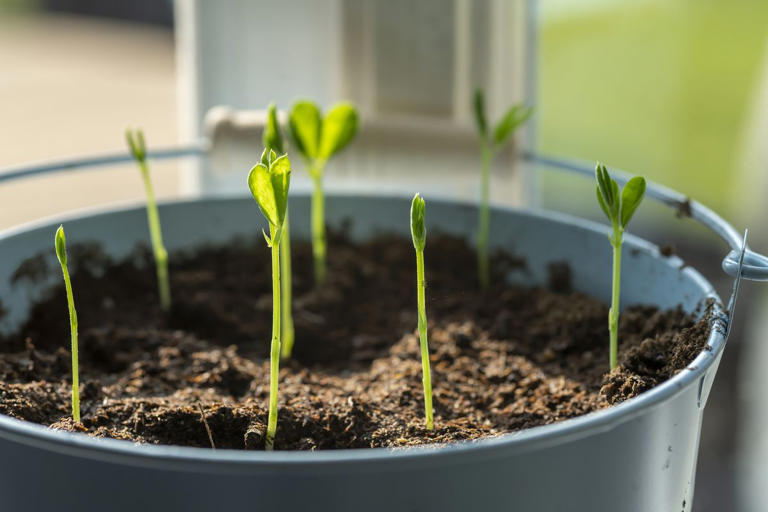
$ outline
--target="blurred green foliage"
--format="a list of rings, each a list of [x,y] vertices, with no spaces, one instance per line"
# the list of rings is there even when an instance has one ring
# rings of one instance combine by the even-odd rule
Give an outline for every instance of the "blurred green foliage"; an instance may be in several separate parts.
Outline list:
[[[750,107],[766,63],[764,54],[768,45],[768,2],[761,0],[688,0],[682,1],[644,0],[616,3],[579,1],[585,8],[544,0],[541,5],[543,15],[540,52],[540,146],[543,151],[592,161],[599,160],[682,191],[725,214],[739,214],[737,205],[730,204],[734,192],[730,181],[738,165],[746,123],[751,117]],[[545,201],[562,194],[568,190],[554,190],[545,194]],[[544,183],[557,189],[557,181],[549,178]]]

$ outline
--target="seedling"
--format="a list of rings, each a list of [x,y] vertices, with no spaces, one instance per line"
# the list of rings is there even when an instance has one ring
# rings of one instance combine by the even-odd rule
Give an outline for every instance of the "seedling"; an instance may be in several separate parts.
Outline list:
[[[75,422],[80,424],[79,385],[78,342],[78,321],[74,301],[70,277],[67,264],[66,238],[63,226],[60,225],[55,235],[55,246],[56,254],[62,269],[65,286],[68,305],[70,323],[71,339],[72,375],[72,415]]]
[[[427,430],[434,430],[432,402],[431,378],[427,332],[427,322],[425,300],[425,293],[426,285],[424,273],[424,251],[426,239],[425,216],[425,200],[417,193],[413,199],[410,212],[411,222],[411,230],[413,242],[416,253],[417,277],[417,293],[418,325],[422,366],[426,426]]]
[[[608,236],[613,249],[612,301],[609,313],[610,353],[610,368],[614,369],[617,365],[619,308],[620,290],[621,248],[623,240],[623,234],[630,220],[642,201],[644,195],[646,183],[644,177],[634,177],[629,180],[621,192],[615,180],[611,178],[605,166],[598,163],[596,167],[596,179],[597,183],[596,192],[598,203],[612,225],[612,233]]]
[[[480,145],[481,157],[481,197],[478,224],[477,256],[478,260],[478,279],[482,289],[487,289],[490,282],[490,275],[488,249],[490,222],[489,200],[490,196],[490,169],[495,156],[511,138],[515,132],[532,114],[532,109],[521,105],[513,105],[496,125],[492,134],[489,130],[487,121],[483,90],[477,89],[474,96],[474,110]]]
[[[163,244],[160,221],[152,184],[150,178],[146,156],[146,148],[142,130],[138,130],[134,133],[130,130],[126,130],[126,139],[131,152],[140,169],[144,184],[147,198],[146,209],[151,240],[155,262],[161,308],[168,313],[171,308],[171,299],[168,269],[168,254]]]
[[[272,267],[273,316],[270,356],[270,387],[268,420],[265,446],[266,450],[273,450],[277,424],[278,386],[278,378],[281,347],[281,309],[280,246],[287,210],[287,202],[291,173],[290,162],[287,155],[278,156],[273,150],[265,149],[260,162],[251,169],[248,178],[249,188],[262,213],[269,223],[269,235],[263,233],[267,244],[271,249]]]
[[[322,185],[324,169],[328,159],[345,148],[356,134],[358,122],[357,111],[352,104],[345,102],[337,104],[322,118],[319,107],[310,101],[301,101],[294,105],[289,117],[289,124],[292,140],[305,161],[314,184],[311,211],[311,223],[315,281],[317,286],[324,284],[326,273],[326,245],[324,211],[324,195]]]
[[[292,278],[289,220],[289,213],[287,205],[286,210],[280,246],[281,272],[281,331],[281,340],[282,344],[281,357],[286,360],[290,358],[294,341],[294,328],[292,312]],[[287,153],[277,117],[277,109],[273,102],[268,108],[267,120],[263,134],[263,142],[266,149],[281,155]]]

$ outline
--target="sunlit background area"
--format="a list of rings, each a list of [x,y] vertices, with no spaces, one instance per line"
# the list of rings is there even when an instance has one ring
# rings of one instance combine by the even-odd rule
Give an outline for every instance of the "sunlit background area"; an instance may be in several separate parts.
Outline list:
[[[749,244],[760,253],[768,251],[768,21],[768,2],[761,0],[633,0],[614,3],[606,0],[485,0],[480,4],[509,3],[513,15],[535,4],[535,12],[515,26],[533,25],[523,38],[513,33],[498,32],[516,42],[510,55],[476,52],[447,56],[436,52],[430,69],[413,70],[413,79],[426,81],[446,71],[445,59],[461,62],[471,76],[490,73],[491,62],[511,62],[503,71],[516,76],[509,86],[516,96],[534,103],[536,115],[525,144],[546,154],[605,163],[669,186],[714,209],[740,229],[749,228]],[[180,19],[172,1],[0,0],[0,168],[38,160],[124,150],[124,128],[142,126],[151,146],[169,146],[192,141],[204,112],[192,112],[186,79],[195,63],[184,60],[188,34],[180,33]],[[739,299],[736,327],[729,342],[706,410],[696,487],[695,511],[760,511],[768,509],[768,377],[767,294],[759,284],[745,283]],[[131,165],[70,174],[64,173],[0,185],[0,229],[78,208],[143,198],[142,180]],[[379,85],[387,90],[367,110],[380,113],[379,129],[385,131],[407,111],[417,111],[423,121],[407,125],[413,131],[439,124],[447,104],[455,122],[469,119],[473,81],[448,72],[445,89],[427,89],[416,95],[400,77],[401,56],[411,51],[407,33],[402,42],[371,39],[380,56],[371,77],[389,77]],[[690,220],[680,220],[666,210],[652,208],[637,220],[636,232],[660,244],[671,244],[680,255],[710,278],[724,297],[733,283],[718,268],[728,248]],[[599,219],[592,182],[543,168],[535,170],[535,191],[517,189],[511,202],[569,211]],[[445,45],[439,34],[459,32],[470,3],[464,0],[421,0],[413,17],[423,16],[436,26],[434,40],[417,41],[424,53]],[[157,195],[166,199],[188,193],[196,182],[183,162],[153,165]],[[408,27],[402,11],[413,2],[391,1],[384,11],[348,0],[335,2],[355,16],[371,15],[377,24]],[[268,89],[249,76],[240,83],[228,83],[226,87],[253,90],[232,107],[262,109],[274,98],[260,92]],[[308,70],[280,75],[288,90],[301,91]],[[232,65],[267,70],[270,63],[258,60],[266,53],[255,47],[252,61]],[[238,39],[234,30],[227,45],[263,45],[268,38]],[[303,52],[288,39],[279,43],[293,53]],[[300,23],[311,23],[308,12],[294,12]],[[445,18],[429,14],[437,6],[451,14]],[[469,182],[475,183],[476,169],[467,169]],[[527,51],[535,60],[518,65]],[[291,0],[273,1],[285,11]],[[359,34],[344,34],[351,46]],[[226,9],[230,1],[215,2],[218,9]],[[287,22],[280,16],[270,23]]]

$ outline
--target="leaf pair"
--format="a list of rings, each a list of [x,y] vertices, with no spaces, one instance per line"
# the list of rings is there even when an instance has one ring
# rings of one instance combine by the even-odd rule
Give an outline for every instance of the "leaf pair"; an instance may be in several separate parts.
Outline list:
[[[143,132],[141,129],[136,130],[126,129],[125,136],[129,147],[133,156],[137,161],[142,162],[146,159],[146,147]]]
[[[623,190],[620,191],[618,184],[609,174],[605,166],[598,163],[596,167],[596,178],[597,184],[596,191],[597,199],[604,213],[613,224],[621,228],[625,229],[643,199],[646,185],[645,178],[637,176],[628,181]]]
[[[522,105],[513,105],[496,125],[493,132],[491,140],[488,140],[490,135],[486,114],[484,95],[482,89],[476,89],[473,103],[474,107],[475,119],[478,131],[482,139],[487,140],[495,147],[499,147],[506,143],[520,125],[521,125],[533,114],[533,109]]]
[[[319,108],[311,101],[301,101],[294,105],[289,117],[289,127],[293,141],[300,153],[309,161],[325,161],[341,150],[350,142],[357,132],[358,122],[357,111],[351,103],[343,102],[336,105],[323,117]]]
[[[426,238],[425,215],[425,200],[417,193],[413,198],[410,212],[411,220],[411,232],[414,246],[416,250],[423,251],[425,246]]]
[[[290,161],[287,155],[277,156],[273,149],[265,149],[260,162],[251,169],[248,178],[248,186],[262,213],[279,236],[286,213],[291,170]],[[280,240],[272,240],[271,243],[275,243]]]

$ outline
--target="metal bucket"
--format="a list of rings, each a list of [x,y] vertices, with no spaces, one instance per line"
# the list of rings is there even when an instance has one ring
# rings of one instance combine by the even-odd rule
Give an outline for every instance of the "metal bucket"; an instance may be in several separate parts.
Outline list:
[[[188,512],[214,510],[455,511],[513,510],[518,511],[687,511],[691,509],[702,413],[725,343],[728,318],[717,305],[706,349],[684,370],[666,382],[622,404],[578,418],[477,442],[407,450],[370,449],[317,452],[253,452],[142,445],[65,433],[0,415],[0,510],[66,510],[91,511],[182,510]],[[561,214],[494,208],[492,214],[493,243],[527,259],[527,271],[509,274],[512,281],[544,284],[549,262],[566,260],[573,268],[574,288],[606,301],[609,297],[611,256],[605,226]],[[52,244],[55,228],[63,221],[70,243],[98,241],[112,257],[126,256],[136,243],[148,241],[144,206],[103,210],[37,223],[0,233],[0,296],[8,312],[0,322],[2,331],[12,330],[25,319],[31,302],[47,283],[11,285],[11,275],[25,258],[45,250],[55,259]],[[627,235],[623,256],[626,267],[634,270],[623,274],[622,305],[653,304],[665,309],[679,304],[691,312],[704,300],[718,298],[707,280],[675,257],[661,258],[657,246]],[[229,241],[233,236],[258,234],[261,216],[250,197],[172,202],[160,206],[168,250]],[[386,231],[408,236],[409,198],[374,196],[330,196],[327,202],[328,223],[335,225],[352,218],[351,236],[361,239]],[[474,206],[429,199],[428,229],[472,237],[477,223]],[[292,237],[309,239],[309,199],[301,196],[291,199]],[[729,234],[734,230],[715,217]]]

